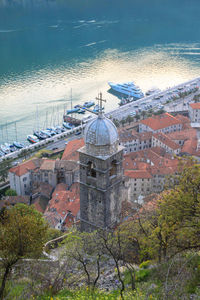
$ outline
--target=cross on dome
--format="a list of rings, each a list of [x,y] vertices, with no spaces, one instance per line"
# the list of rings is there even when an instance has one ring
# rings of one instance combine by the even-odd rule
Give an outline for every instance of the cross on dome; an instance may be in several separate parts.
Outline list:
[[[100,92],[98,96],[97,98],[96,96],[96,100],[98,101],[99,106],[98,117],[101,117],[103,112],[103,108],[102,104],[103,100],[105,102],[107,101],[104,99],[102,99],[102,93]]]

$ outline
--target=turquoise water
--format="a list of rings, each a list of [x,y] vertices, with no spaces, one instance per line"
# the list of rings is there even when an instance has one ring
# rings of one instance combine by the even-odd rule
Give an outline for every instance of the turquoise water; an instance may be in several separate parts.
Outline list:
[[[106,106],[107,110],[117,107],[119,100],[108,92],[107,81],[120,82],[134,80],[144,91],[154,86],[163,89],[193,78],[200,75],[200,5],[199,0],[122,0],[62,0],[58,1],[16,0],[0,0],[0,142],[12,141],[16,139],[15,123],[17,130],[17,139],[23,142],[36,126],[44,127],[61,122],[63,110],[70,107],[70,96],[72,88],[73,105],[94,99],[101,90],[107,101]],[[39,118],[35,118],[37,108],[39,112]]]

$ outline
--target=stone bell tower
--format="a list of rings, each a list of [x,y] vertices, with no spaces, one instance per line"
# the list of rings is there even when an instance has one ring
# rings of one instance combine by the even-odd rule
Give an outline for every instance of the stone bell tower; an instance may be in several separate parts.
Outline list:
[[[81,231],[91,231],[100,228],[108,228],[113,227],[118,223],[121,211],[123,172],[122,164],[123,158],[123,147],[119,146],[118,133],[116,128],[112,121],[105,117],[102,112],[102,96],[100,93],[100,109],[97,117],[86,126],[84,134],[85,146],[79,150],[80,172],[80,209]]]

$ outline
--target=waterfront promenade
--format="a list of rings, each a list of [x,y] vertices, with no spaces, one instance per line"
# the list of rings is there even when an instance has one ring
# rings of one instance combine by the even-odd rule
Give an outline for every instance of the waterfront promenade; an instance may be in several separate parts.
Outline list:
[[[165,106],[169,102],[174,103],[181,102],[180,97],[173,101],[173,97],[178,97],[179,92],[188,92],[188,96],[184,98],[184,101],[191,101],[195,94],[200,92],[198,90],[193,92],[194,89],[200,87],[200,77],[199,77],[183,83],[169,88],[156,94],[145,97],[127,104],[104,114],[109,118],[120,120],[127,117],[130,113],[135,111],[137,114],[140,109],[139,113],[148,109],[144,108],[147,106],[154,110],[155,110],[161,105]],[[47,139],[41,141],[35,144],[29,145],[22,149],[6,155],[0,158],[0,161],[7,159],[14,159],[22,155],[23,153],[34,152],[42,148],[46,148],[48,145],[53,144],[70,137],[83,130],[86,124],[82,124],[82,125]],[[94,118],[90,118],[88,121],[92,120]]]

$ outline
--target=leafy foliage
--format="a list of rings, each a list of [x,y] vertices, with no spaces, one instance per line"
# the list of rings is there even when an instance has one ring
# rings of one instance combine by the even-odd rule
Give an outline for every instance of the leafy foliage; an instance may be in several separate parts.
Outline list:
[[[43,245],[46,239],[47,226],[41,214],[32,207],[22,204],[18,204],[13,207],[4,210],[0,220],[0,251],[1,263],[4,269],[4,273],[0,290],[0,298],[2,299],[6,281],[11,271],[13,266],[19,259],[27,257],[31,258],[35,258],[39,257],[43,249]]]
[[[17,196],[17,194],[15,190],[11,189],[7,189],[5,193],[5,196]]]

